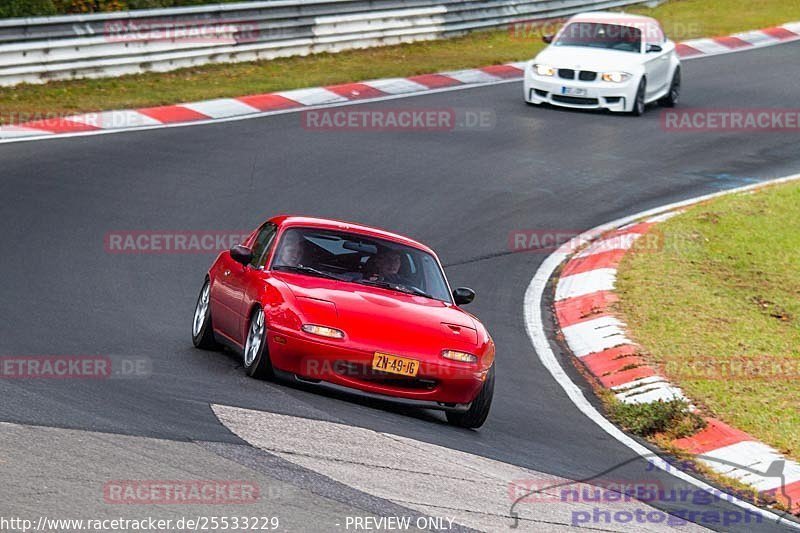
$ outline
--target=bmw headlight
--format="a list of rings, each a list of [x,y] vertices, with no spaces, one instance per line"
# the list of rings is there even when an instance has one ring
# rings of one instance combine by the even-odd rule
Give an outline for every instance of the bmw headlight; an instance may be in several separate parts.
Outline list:
[[[626,81],[630,79],[632,75],[630,73],[622,72],[607,72],[603,73],[601,77],[603,81],[615,83],[621,83]]]
[[[536,74],[542,76],[555,76],[555,69],[547,65],[539,64],[533,64],[533,69]]]

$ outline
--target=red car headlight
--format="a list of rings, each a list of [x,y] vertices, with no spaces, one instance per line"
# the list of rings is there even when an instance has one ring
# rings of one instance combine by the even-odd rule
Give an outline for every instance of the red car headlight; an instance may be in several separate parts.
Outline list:
[[[460,362],[469,363],[477,363],[478,359],[475,355],[469,353],[453,350],[443,350],[441,354],[444,358]]]
[[[304,324],[301,328],[304,332],[320,336],[330,338],[343,339],[345,336],[344,332],[338,329],[325,326],[318,325],[312,324]]]

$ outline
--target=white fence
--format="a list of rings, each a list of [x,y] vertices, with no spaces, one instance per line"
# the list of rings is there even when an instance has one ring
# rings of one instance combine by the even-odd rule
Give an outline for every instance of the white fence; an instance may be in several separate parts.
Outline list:
[[[0,20],[0,85],[13,85],[24,82],[39,83],[57,79],[114,76],[152,71],[166,71],[208,63],[251,61],[433,39],[485,28],[502,27],[519,21],[559,17],[582,11],[604,9],[639,3],[643,0],[346,0],[272,0],[181,8],[84,15]]]

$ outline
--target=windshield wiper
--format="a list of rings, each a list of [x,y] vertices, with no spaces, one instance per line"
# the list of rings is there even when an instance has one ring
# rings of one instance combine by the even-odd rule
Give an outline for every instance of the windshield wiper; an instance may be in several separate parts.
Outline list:
[[[401,289],[412,293],[416,295],[432,299],[436,299],[436,298],[423,290],[415,286],[407,285],[399,285]]]
[[[344,281],[343,279],[330,273],[322,271],[312,267],[301,265],[278,265],[273,267],[274,270],[285,270],[313,275],[339,281]]]
[[[359,283],[376,286],[405,293],[424,297],[432,299],[436,299],[436,298],[417,287],[413,286],[394,283],[378,280],[371,280],[363,279],[358,281]]]

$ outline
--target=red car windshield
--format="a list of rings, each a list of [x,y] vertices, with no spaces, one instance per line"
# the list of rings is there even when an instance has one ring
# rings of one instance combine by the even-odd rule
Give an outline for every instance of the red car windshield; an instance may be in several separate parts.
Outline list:
[[[271,270],[288,271],[353,283],[376,286],[399,292],[432,298],[450,303],[452,301],[444,275],[437,260],[430,254],[422,250],[387,240],[341,231],[310,228],[292,228],[285,231],[279,243],[271,265]]]

